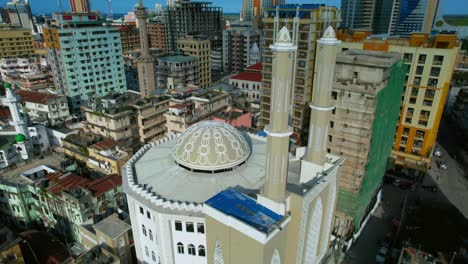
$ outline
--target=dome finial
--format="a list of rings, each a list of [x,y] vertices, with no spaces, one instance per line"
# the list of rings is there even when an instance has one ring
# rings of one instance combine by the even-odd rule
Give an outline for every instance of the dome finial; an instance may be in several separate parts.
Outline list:
[[[288,30],[284,25],[280,31],[279,32],[276,41],[278,43],[292,43],[292,41],[289,30]]]
[[[332,26],[328,26],[323,35],[323,38],[332,39],[336,39],[336,34]]]

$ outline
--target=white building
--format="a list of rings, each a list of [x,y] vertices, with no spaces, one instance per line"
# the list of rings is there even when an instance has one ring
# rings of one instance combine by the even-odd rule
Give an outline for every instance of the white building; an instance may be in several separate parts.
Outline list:
[[[66,97],[64,96],[53,94],[48,93],[34,92],[24,90],[20,90],[16,93],[21,99],[23,107],[23,111],[28,117],[30,121],[37,123],[44,124],[52,126],[56,126],[61,124],[70,117],[70,113]]]
[[[262,81],[262,74],[260,70],[260,72],[252,71],[246,71],[230,77],[230,78],[228,83],[239,88],[249,101],[254,102],[260,102],[261,91]]]
[[[180,134],[175,134],[143,147],[128,162],[122,172],[124,189],[127,195],[137,258],[140,263],[208,263],[212,264],[257,263],[320,263],[327,255],[337,193],[337,171],[343,159],[326,153],[328,137],[328,112],[335,108],[329,105],[331,92],[321,92],[312,101],[311,135],[308,146],[297,150],[297,156],[292,156],[288,151],[290,133],[288,126],[289,99],[287,100],[293,79],[291,71],[297,47],[293,46],[288,30],[284,27],[278,34],[277,42],[271,46],[274,54],[273,65],[272,106],[270,126],[266,128],[267,138],[243,133],[228,124],[212,121],[199,122]],[[320,69],[324,77],[314,89],[330,91],[337,43],[333,29],[328,28],[323,38],[318,41],[317,59],[326,65]]]

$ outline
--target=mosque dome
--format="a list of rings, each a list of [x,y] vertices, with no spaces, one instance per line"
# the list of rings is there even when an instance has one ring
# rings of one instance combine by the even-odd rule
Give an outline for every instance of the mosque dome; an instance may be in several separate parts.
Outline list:
[[[216,121],[202,121],[188,128],[177,140],[174,146],[173,155],[174,160],[180,165],[189,169],[209,172],[230,169],[246,161],[249,157],[251,153],[251,146],[247,141],[245,136],[235,128],[228,124]]]
[[[15,137],[16,144],[17,143],[21,143],[25,141],[26,139],[25,135],[21,134],[17,134]]]

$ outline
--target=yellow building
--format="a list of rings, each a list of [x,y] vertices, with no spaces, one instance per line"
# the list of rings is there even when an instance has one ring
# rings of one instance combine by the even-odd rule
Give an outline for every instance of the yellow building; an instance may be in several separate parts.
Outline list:
[[[413,33],[409,39],[369,39],[359,38],[354,35],[358,34],[365,36],[362,32],[357,32],[352,36],[341,34],[341,39],[344,40],[341,45],[342,50],[357,49],[397,52],[403,54],[403,60],[408,67],[405,79],[406,86],[402,95],[400,116],[396,132],[393,150],[391,156],[393,165],[399,168],[404,167],[424,172],[428,171],[436,140],[440,122],[449,90],[453,72],[460,47],[455,35],[437,35],[430,39],[428,34],[418,33]]]
[[[63,139],[63,152],[68,156],[83,162],[92,170],[105,174],[116,174],[121,175],[121,168],[130,157],[128,153],[119,149],[117,146],[117,142],[113,140],[101,140],[101,138],[89,133],[85,133],[81,134],[73,134]]]
[[[0,58],[11,57],[25,57],[34,55],[35,52],[33,39],[30,29],[15,28],[8,26],[0,26]]]
[[[185,54],[189,55],[198,59],[199,71],[199,87],[204,88],[208,88],[211,84],[211,46],[210,41],[206,38],[190,36],[184,39],[177,40],[177,48]]]

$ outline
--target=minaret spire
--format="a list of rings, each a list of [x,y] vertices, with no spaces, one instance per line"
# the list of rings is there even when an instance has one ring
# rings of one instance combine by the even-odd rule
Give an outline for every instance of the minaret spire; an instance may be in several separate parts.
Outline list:
[[[27,138],[29,138],[29,135],[26,122],[22,119],[19,110],[19,99],[17,95],[12,91],[11,86],[9,83],[4,83],[4,87],[6,92],[6,96],[3,100],[9,107],[10,112],[12,117],[12,121],[9,123],[16,128],[15,129],[16,133],[24,135]]]
[[[274,56],[272,67],[272,84],[271,95],[270,118],[270,125],[264,129],[268,135],[267,142],[267,149],[266,182],[261,195],[279,204],[284,204],[287,177],[289,158],[289,136],[293,133],[289,130],[288,121],[289,105],[293,82],[292,75],[292,71],[295,60],[297,46],[293,46],[289,30],[284,26],[277,34],[276,42],[270,46]]]
[[[140,37],[141,54],[137,59],[138,73],[139,77],[140,93],[142,98],[152,96],[156,85],[155,65],[155,58],[150,54],[149,50],[149,46],[148,31],[147,24],[148,12],[147,8],[143,6],[142,0],[139,0],[134,12],[138,21]]]
[[[326,160],[328,132],[330,117],[330,113],[334,108],[330,103],[336,56],[336,47],[341,42],[336,39],[335,31],[329,25],[321,39],[317,41],[317,53],[315,63],[315,69],[312,101],[310,104],[311,111],[308,143],[305,156],[306,161],[319,165],[324,165]]]

